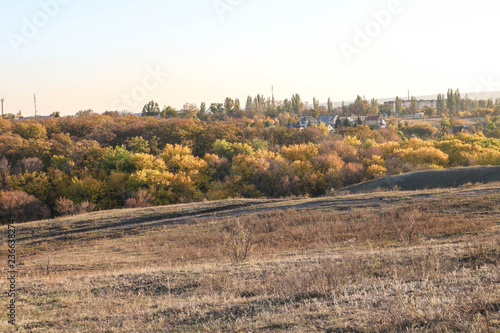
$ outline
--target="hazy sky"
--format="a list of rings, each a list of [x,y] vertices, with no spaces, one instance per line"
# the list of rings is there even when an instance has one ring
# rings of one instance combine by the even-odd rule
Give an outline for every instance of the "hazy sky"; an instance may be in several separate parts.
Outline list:
[[[491,0],[462,1],[442,0],[347,1],[327,0],[142,0],[35,0],[5,1],[0,12],[0,97],[5,98],[5,112],[22,111],[25,116],[34,115],[33,94],[37,94],[38,110],[43,116],[57,110],[66,115],[90,108],[97,112],[119,109],[140,112],[144,104],[153,99],[160,104],[181,108],[184,103],[221,102],[228,96],[241,99],[243,106],[247,95],[263,94],[270,97],[273,84],[276,98],[282,100],[297,92],[310,103],[314,96],[324,103],[329,96],[335,101],[352,100],[359,94],[371,98],[383,98],[399,95],[406,96],[408,89],[415,96],[445,92],[449,88],[458,88],[463,92],[500,90],[497,40],[499,3]]]

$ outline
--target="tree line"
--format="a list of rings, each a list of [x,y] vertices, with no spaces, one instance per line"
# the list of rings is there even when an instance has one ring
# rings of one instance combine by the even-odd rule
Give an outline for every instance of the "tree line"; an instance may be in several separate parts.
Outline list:
[[[500,118],[494,114],[486,118],[487,124],[474,130],[472,134],[449,134],[446,129],[454,119],[443,118],[443,126],[440,130],[425,123],[412,125],[391,118],[388,129],[371,129],[365,126],[349,127],[340,126],[334,134],[324,126],[309,127],[303,130],[288,128],[288,120],[258,114],[273,102],[260,97],[248,99],[247,104],[257,114],[251,118],[239,107],[238,101],[226,101],[223,115],[214,114],[206,120],[191,118],[125,115],[113,111],[100,115],[86,110],[74,116],[27,120],[0,119],[0,219],[3,223],[12,216],[21,221],[107,209],[142,207],[238,197],[254,198],[265,197],[274,198],[288,196],[319,196],[342,187],[389,174],[396,174],[423,169],[473,165],[500,165]],[[289,103],[295,107],[300,104],[298,96]],[[227,110],[231,110],[235,116],[227,116]]]

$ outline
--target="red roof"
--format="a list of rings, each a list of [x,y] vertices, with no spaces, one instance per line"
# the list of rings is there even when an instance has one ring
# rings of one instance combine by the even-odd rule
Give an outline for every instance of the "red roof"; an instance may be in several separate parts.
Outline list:
[[[370,116],[366,118],[365,121],[376,121],[380,119],[382,117],[380,116]]]

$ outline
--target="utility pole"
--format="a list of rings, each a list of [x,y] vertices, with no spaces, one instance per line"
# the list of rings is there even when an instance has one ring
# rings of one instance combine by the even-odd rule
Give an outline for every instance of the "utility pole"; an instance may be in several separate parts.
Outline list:
[[[4,114],[4,98],[2,98],[0,99],[1,105],[1,115],[3,118]]]
[[[273,110],[275,108],[275,104],[274,91],[274,86],[272,86],[272,96]]]
[[[34,94],[34,105],[35,113],[35,117],[37,117],[37,113],[36,98],[36,94]]]

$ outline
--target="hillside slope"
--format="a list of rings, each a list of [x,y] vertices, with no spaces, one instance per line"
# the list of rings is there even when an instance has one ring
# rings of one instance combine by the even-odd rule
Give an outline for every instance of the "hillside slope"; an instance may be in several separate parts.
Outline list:
[[[0,332],[261,332],[427,332],[444,331],[467,332],[497,332],[500,327],[500,183],[492,183],[446,189],[431,189],[416,191],[387,191],[356,194],[341,194],[314,199],[252,200],[239,199],[171,206],[99,212],[54,220],[20,224],[16,226],[16,277],[18,316],[17,327],[10,326],[5,319],[0,322]],[[249,258],[233,264],[228,256],[228,246],[241,244],[241,229],[250,231],[252,248]],[[7,226],[0,226],[0,255],[7,259]],[[9,304],[7,293],[1,293],[0,304]]]
[[[500,181],[500,166],[491,167],[479,166],[480,167],[459,168],[455,168],[439,170],[429,170],[421,171],[395,176],[390,176],[367,182],[347,187],[343,189],[352,193],[357,193],[375,190],[376,189],[393,189],[397,186],[400,190],[409,191],[414,190],[440,188],[451,188],[463,185],[469,183],[488,183]]]

